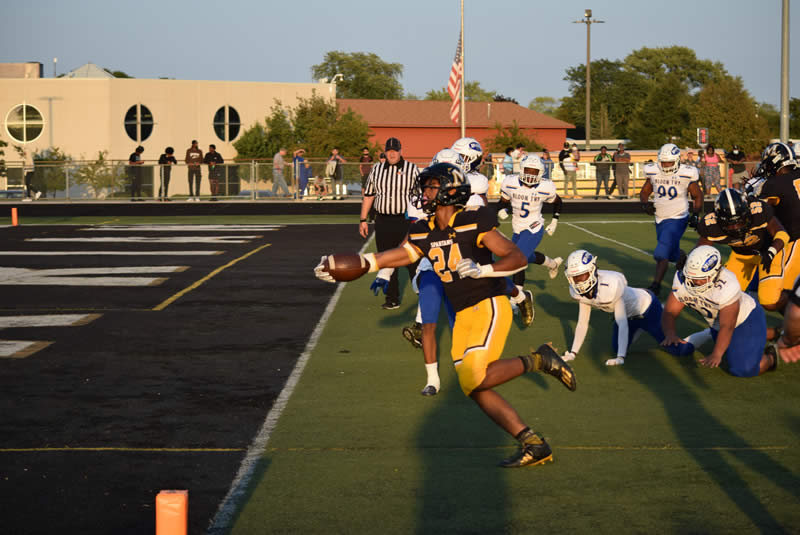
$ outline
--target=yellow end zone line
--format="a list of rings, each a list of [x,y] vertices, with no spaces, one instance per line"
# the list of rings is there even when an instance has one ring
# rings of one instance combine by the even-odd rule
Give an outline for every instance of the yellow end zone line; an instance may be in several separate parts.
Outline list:
[[[144,448],[122,447],[44,447],[40,448],[0,448],[0,453],[27,453],[50,452],[156,452],[179,453],[220,453],[243,452],[244,448]]]
[[[184,289],[178,292],[153,308],[152,310],[157,311],[162,310],[187,293],[198,287],[225,269],[254,254],[267,247],[271,246],[271,244],[264,244],[238,258],[237,258],[222,266],[216,269],[201,279]]]

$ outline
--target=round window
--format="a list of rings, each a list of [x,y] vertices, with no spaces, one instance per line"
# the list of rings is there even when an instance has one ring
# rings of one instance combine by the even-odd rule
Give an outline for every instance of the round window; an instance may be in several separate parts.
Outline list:
[[[5,124],[6,130],[11,138],[20,143],[26,143],[36,140],[41,134],[44,127],[44,120],[42,115],[38,109],[33,106],[26,104],[22,104],[11,109],[6,116]]]

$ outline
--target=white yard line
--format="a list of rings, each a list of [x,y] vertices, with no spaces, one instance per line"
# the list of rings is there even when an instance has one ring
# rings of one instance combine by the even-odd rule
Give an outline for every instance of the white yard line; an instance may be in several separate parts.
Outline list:
[[[137,231],[160,232],[189,231],[216,231],[220,232],[259,231],[272,231],[281,229],[282,225],[270,225],[260,224],[250,225],[242,224],[220,225],[213,225],[201,224],[197,225],[187,224],[183,225],[179,224],[166,224],[164,225],[113,225],[91,226],[78,229],[80,231]]]
[[[258,462],[262,457],[272,433],[294,390],[298,383],[306,365],[325,327],[337,304],[346,283],[339,283],[323,314],[311,335],[288,380],[267,416],[254,440],[249,447],[229,490],[210,523],[207,533],[211,535],[217,535],[226,532],[230,529],[233,518],[246,492]],[[374,238],[374,233],[361,249],[361,253],[367,248]]]
[[[73,326],[84,325],[101,316],[98,314],[47,314],[43,315],[5,316],[0,317],[0,329],[20,327],[42,327]]]
[[[652,256],[652,253],[644,250],[619,241],[602,235],[591,231],[585,228],[580,226],[573,223],[564,223],[564,224],[572,227],[587,233],[593,236],[613,243],[618,245],[635,251],[648,256]]]
[[[241,236],[204,236],[144,237],[140,236],[130,237],[96,237],[74,238],[29,238],[24,241],[30,242],[46,242],[89,243],[159,243],[220,243],[224,244],[247,243],[253,239],[263,238],[263,235],[243,235]]]

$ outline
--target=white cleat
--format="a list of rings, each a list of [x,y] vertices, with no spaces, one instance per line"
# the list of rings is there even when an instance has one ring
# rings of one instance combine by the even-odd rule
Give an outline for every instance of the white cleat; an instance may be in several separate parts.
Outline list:
[[[617,357],[613,359],[609,359],[604,363],[608,366],[619,366],[624,365],[625,361],[626,360],[622,357]]]
[[[551,279],[555,279],[557,277],[560,265],[562,264],[563,260],[561,257],[558,257],[553,260],[556,264],[553,268],[549,268],[549,276]]]
[[[563,361],[568,362],[575,360],[576,356],[576,354],[570,351],[571,352],[567,352],[563,355],[561,357]]]

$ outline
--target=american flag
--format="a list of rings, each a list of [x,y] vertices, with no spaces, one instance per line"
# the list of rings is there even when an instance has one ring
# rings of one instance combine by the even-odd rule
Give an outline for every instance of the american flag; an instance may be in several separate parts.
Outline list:
[[[448,93],[452,100],[450,112],[450,117],[453,122],[458,124],[460,108],[460,91],[463,80],[462,35],[460,35],[454,60],[451,69],[447,87]]]

